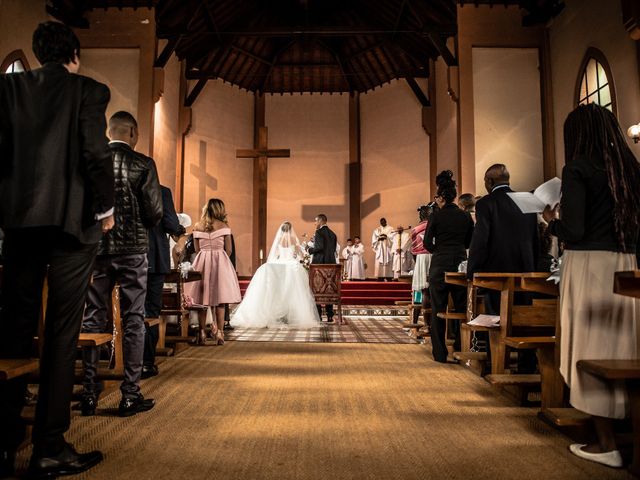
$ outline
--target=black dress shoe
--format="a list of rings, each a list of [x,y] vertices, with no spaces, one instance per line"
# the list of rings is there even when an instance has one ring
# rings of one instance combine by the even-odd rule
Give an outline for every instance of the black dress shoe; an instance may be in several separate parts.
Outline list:
[[[7,450],[0,450],[0,479],[11,478],[15,478],[15,451]]]
[[[141,379],[145,379],[158,375],[159,371],[158,367],[156,365],[152,365],[148,366],[147,365],[143,366],[142,370]]]
[[[99,451],[94,451],[82,454],[76,452],[72,445],[66,444],[63,450],[58,455],[49,457],[39,456],[33,455],[30,462],[26,478],[33,479],[50,479],[60,476],[77,474],[85,471],[100,463],[103,459],[103,454]]]
[[[80,404],[81,414],[83,416],[91,416],[95,415],[96,409],[98,402],[98,396],[91,394],[83,394]]]
[[[131,398],[122,398],[122,399],[119,405],[119,416],[123,417],[127,417],[143,412],[151,410],[155,405],[155,401],[152,399],[145,399],[141,394],[137,397]]]

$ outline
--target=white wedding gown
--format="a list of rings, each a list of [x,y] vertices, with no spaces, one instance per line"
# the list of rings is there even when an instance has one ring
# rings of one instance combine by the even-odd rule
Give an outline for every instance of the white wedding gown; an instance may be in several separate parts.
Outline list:
[[[231,318],[230,324],[235,327],[256,328],[284,328],[308,329],[320,325],[320,320],[313,296],[309,285],[308,272],[300,262],[300,256],[296,246],[284,247],[277,245],[275,255],[270,255],[268,262],[258,268],[250,283],[243,300]]]

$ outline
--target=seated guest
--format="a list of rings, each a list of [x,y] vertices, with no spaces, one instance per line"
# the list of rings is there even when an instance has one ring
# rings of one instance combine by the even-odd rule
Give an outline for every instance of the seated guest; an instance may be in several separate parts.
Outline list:
[[[109,89],[104,85],[77,73],[80,66],[80,43],[72,29],[61,23],[50,21],[39,24],[33,35],[33,51],[42,68],[0,76],[0,225],[5,233],[3,248],[4,265],[2,298],[0,304],[0,358],[27,358],[31,355],[33,339],[37,334],[45,275],[48,283],[46,321],[40,365],[40,384],[32,437],[33,448],[28,475],[33,478],[54,478],[58,475],[79,474],[102,461],[101,452],[77,453],[63,436],[70,426],[70,404],[73,390],[75,357],[85,299],[98,242],[102,233],[113,227],[113,167],[106,137],[105,111],[110,99]],[[27,376],[0,382],[0,477],[14,477],[15,452],[24,439],[26,427],[20,413],[24,405]]]
[[[149,230],[149,247],[147,255],[148,265],[147,290],[145,300],[145,318],[159,318],[162,307],[162,298],[165,275],[171,271],[169,244],[169,235],[178,237],[185,234],[185,229],[180,223],[174,207],[171,189],[161,185],[163,214],[160,223]],[[159,336],[159,326],[155,325],[151,327],[145,326],[145,338],[142,373],[140,378],[147,378],[158,374],[158,369],[155,363],[156,346]]]
[[[606,381],[576,368],[576,363],[582,359],[640,359],[640,306],[638,300],[613,293],[614,271],[634,270],[639,228],[640,194],[640,166],[626,142],[615,116],[606,109],[595,104],[577,107],[568,117],[564,125],[565,161],[562,177],[561,219],[555,219],[557,210],[549,207],[542,213],[552,234],[565,244],[560,283],[560,312],[561,330],[560,371],[570,390],[570,405],[593,416],[598,442],[590,445],[572,444],[570,451],[582,458],[614,467],[622,467],[622,460],[616,444],[612,419],[624,418],[630,407],[624,384]]]
[[[147,285],[147,270],[148,230],[159,222],[163,214],[162,195],[154,161],[150,158],[133,150],[138,140],[137,123],[132,115],[126,112],[116,112],[109,121],[109,133],[116,190],[115,211],[116,225],[112,231],[104,235],[100,243],[93,274],[93,280],[88,292],[82,331],[90,333],[104,333],[107,325],[111,294],[117,281],[120,286],[124,364],[124,379],[121,385],[122,399],[119,406],[119,416],[128,416],[151,409],[154,405],[153,400],[144,398],[140,391],[139,382],[142,374],[145,329],[144,320],[145,297]],[[99,348],[83,348],[84,375],[81,408],[83,415],[94,415],[99,395],[103,388],[102,383],[97,380]]]
[[[486,172],[484,178],[485,187],[489,195],[485,196],[476,203],[476,222],[473,239],[470,247],[467,274],[470,280],[476,272],[489,272],[514,273],[535,271],[539,254],[539,239],[536,213],[524,214],[506,193],[511,192],[510,183],[510,175],[505,164],[493,164]],[[488,290],[484,294],[485,312],[492,315],[500,315],[500,291]],[[535,351],[520,351],[519,356],[519,364],[518,369],[520,373],[530,373],[535,371],[536,365]],[[531,302],[529,295],[516,292],[513,303],[526,304]],[[489,359],[491,353],[487,348]]]
[[[466,259],[466,250],[470,245],[474,227],[473,221],[468,213],[462,211],[454,202],[457,195],[456,186],[452,172],[447,170],[440,173],[435,180],[438,187],[435,199],[439,207],[438,211],[431,216],[424,239],[424,246],[432,255],[429,271],[429,290],[432,310],[431,333],[431,339],[434,359],[439,362],[446,363],[448,354],[445,338],[445,320],[437,317],[437,313],[445,313],[448,303],[448,295],[451,294],[456,312],[463,314],[466,310],[466,288],[445,283],[445,272],[457,272],[459,264]],[[454,351],[460,351],[460,342],[459,325],[456,321]]]

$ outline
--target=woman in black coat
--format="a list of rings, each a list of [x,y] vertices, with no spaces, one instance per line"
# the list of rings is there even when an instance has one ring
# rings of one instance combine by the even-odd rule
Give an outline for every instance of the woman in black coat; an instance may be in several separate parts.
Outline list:
[[[436,361],[446,363],[448,354],[445,337],[446,321],[437,317],[438,313],[445,312],[448,304],[448,295],[451,294],[456,312],[462,313],[466,311],[466,293],[465,288],[451,285],[445,283],[445,272],[457,272],[459,264],[467,258],[466,251],[469,247],[474,228],[474,224],[470,215],[459,208],[454,202],[457,195],[456,185],[453,179],[453,173],[447,170],[442,172],[437,176],[436,181],[438,187],[436,201],[439,205],[440,209],[432,215],[424,240],[424,247],[432,253],[429,275],[429,289],[432,312],[431,337],[433,356]],[[460,351],[459,324],[456,324],[454,350]]]

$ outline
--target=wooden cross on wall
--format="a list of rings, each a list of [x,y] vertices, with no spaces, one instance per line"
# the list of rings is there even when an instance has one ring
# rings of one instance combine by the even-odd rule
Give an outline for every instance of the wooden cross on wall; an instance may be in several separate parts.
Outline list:
[[[265,260],[269,253],[266,249],[267,219],[267,176],[268,158],[286,158],[290,157],[290,149],[268,149],[268,132],[267,127],[259,127],[258,136],[257,148],[253,149],[238,149],[236,153],[237,158],[254,158],[253,182],[253,272],[257,269],[260,264],[259,253],[261,249]]]

